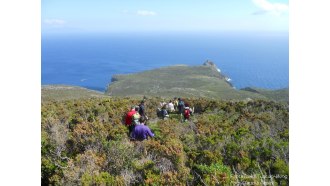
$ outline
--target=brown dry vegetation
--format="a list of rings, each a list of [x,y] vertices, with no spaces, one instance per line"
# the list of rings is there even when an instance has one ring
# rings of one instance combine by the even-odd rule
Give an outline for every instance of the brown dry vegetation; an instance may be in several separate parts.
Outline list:
[[[279,185],[288,185],[289,145],[288,104],[262,100],[248,101],[217,101],[205,99],[186,99],[196,110],[190,121],[182,123],[179,115],[172,114],[169,120],[157,120],[155,111],[159,101],[157,98],[148,98],[146,104],[146,112],[150,119],[148,124],[155,134],[155,138],[140,142],[131,142],[127,136],[127,130],[123,123],[123,118],[131,105],[138,104],[140,100],[119,98],[94,98],[62,101],[43,101],[41,115],[42,120],[41,127],[42,137],[41,144],[42,184],[63,185],[232,185],[254,183],[254,185],[270,184]]]

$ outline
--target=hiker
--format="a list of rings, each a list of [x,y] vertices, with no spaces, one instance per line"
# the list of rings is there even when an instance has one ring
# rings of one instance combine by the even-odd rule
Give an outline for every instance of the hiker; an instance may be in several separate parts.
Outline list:
[[[168,111],[170,112],[174,112],[175,111],[174,107],[174,103],[173,105],[172,101],[171,99],[167,105]]]
[[[190,115],[193,115],[194,111],[194,107],[190,108],[188,103],[185,104],[184,117],[184,121],[186,121],[190,119]]]
[[[175,111],[179,110],[178,109],[178,102],[177,97],[174,97],[174,98],[173,102]]]
[[[146,101],[142,100],[139,106],[139,111],[138,111],[141,116],[145,116],[145,102]]]
[[[185,107],[184,114],[184,121],[186,121],[190,119],[190,115],[192,114],[192,109],[188,108],[190,107]]]
[[[164,119],[169,117],[166,107],[166,106],[165,104],[162,108],[161,113],[161,118]]]
[[[178,112],[179,114],[183,114],[185,105],[183,100],[180,98],[178,98]]]
[[[162,102],[160,102],[160,108],[163,108],[163,106],[166,106],[166,102],[164,101]]]
[[[133,119],[133,124],[135,125],[139,124],[139,120],[141,116],[139,113],[139,106],[136,106],[135,109],[136,113],[132,115],[134,116],[131,117],[133,117],[132,121]]]
[[[159,108],[157,108],[156,113],[157,113],[157,117],[160,118],[161,118],[162,112],[161,114],[162,110]]]
[[[165,105],[163,106],[161,107],[163,108],[157,108],[157,112],[156,110],[157,114],[157,117],[163,119],[164,119],[169,117],[166,107],[166,105]]]
[[[136,112],[135,107],[136,109],[136,106],[132,106],[131,109],[126,115],[125,123],[129,130],[129,136],[131,136],[131,134],[134,129],[133,116]]]
[[[146,139],[148,139],[148,137],[154,137],[154,135],[151,131],[150,129],[146,124],[146,118],[143,116],[141,116],[140,121],[139,119],[140,124],[136,125],[132,133],[132,138],[136,140],[142,141]]]

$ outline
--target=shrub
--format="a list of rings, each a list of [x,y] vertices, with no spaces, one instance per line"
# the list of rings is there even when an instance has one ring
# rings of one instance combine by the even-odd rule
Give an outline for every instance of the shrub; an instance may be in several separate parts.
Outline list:
[[[190,105],[195,107],[194,117],[189,122],[181,123],[178,115],[167,120],[157,120],[155,111],[158,105],[158,98],[151,98],[146,101],[146,112],[150,119],[149,126],[156,136],[152,139],[140,142],[136,141],[130,141],[127,136],[127,129],[123,122],[123,118],[131,105],[137,105],[141,100],[128,98],[124,99],[94,98],[76,100],[43,102],[41,110],[41,162],[42,184],[50,185],[206,185],[222,185],[252,183],[262,183],[262,175],[274,176],[274,185],[288,185],[288,162],[289,148],[288,105],[280,103],[259,100],[246,102],[199,99],[186,99]],[[285,179],[276,175],[285,175]]]

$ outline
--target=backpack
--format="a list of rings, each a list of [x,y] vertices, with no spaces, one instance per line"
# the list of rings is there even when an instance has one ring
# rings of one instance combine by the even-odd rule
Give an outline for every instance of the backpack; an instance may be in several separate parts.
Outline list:
[[[164,109],[162,110],[161,111],[161,117],[165,118],[166,116],[167,118],[168,114],[166,110]]]
[[[133,123],[134,124],[136,125],[139,124],[139,120],[141,116],[140,115],[137,111],[132,117]]]
[[[144,115],[144,105],[140,104],[139,106],[139,110],[138,111],[141,116]]]
[[[161,109],[159,108],[158,107],[156,113],[157,111],[157,117],[161,117],[162,113],[161,114]]]
[[[185,118],[189,118],[190,114],[190,110],[188,109],[187,108],[184,112],[184,114]]]

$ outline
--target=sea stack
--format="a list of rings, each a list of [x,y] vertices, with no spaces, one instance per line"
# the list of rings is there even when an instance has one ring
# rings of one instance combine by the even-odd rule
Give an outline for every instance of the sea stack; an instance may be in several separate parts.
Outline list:
[[[209,66],[213,68],[218,71],[220,70],[216,65],[215,63],[209,60],[205,60],[207,61],[202,64],[205,66]]]

